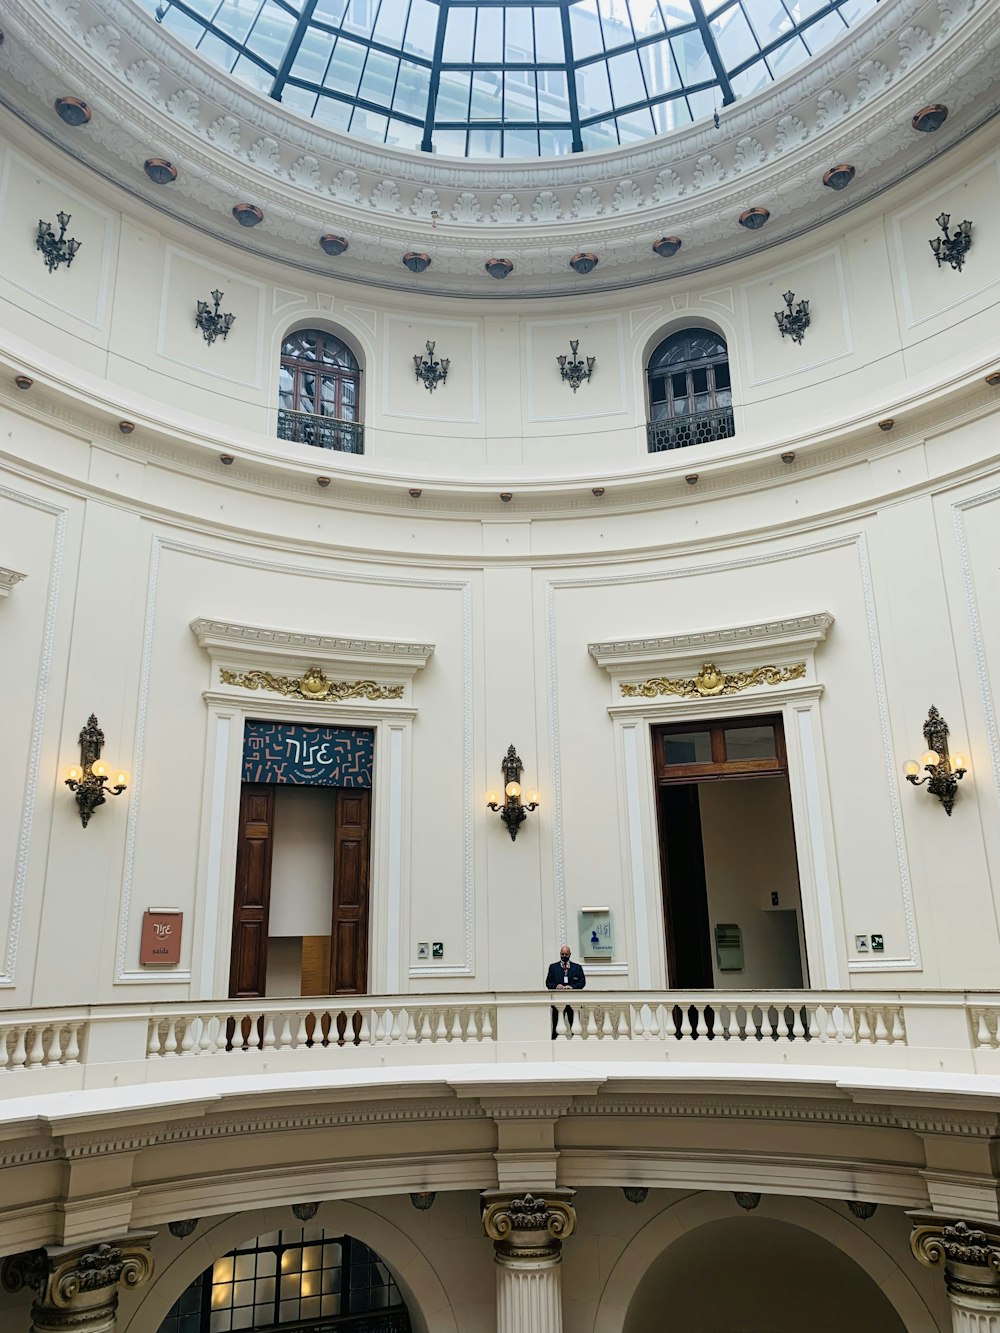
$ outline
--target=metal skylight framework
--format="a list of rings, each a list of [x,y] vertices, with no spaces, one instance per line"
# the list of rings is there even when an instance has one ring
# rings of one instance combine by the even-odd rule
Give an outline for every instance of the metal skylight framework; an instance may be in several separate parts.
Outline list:
[[[688,124],[785,75],[845,33],[878,0],[507,0],[502,4],[473,0],[137,0],[199,54],[294,111],[349,134],[380,143],[454,157],[546,158],[631,144]]]

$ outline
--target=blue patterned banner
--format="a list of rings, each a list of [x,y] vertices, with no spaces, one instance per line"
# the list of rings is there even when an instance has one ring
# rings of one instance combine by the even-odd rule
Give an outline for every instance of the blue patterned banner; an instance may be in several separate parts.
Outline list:
[[[243,761],[243,782],[313,785],[347,788],[372,788],[374,733],[367,729],[313,726],[267,722],[248,721],[245,726]]]

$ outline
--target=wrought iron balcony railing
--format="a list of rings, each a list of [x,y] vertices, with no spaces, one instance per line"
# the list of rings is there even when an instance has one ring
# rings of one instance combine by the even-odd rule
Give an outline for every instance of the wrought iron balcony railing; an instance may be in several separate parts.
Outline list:
[[[735,433],[733,411],[729,407],[706,412],[651,421],[647,425],[648,452],[665,451],[732,437]]]
[[[364,453],[364,428],[361,423],[344,421],[333,417],[310,414],[282,408],[278,412],[278,423],[277,434],[279,439],[359,455]]]

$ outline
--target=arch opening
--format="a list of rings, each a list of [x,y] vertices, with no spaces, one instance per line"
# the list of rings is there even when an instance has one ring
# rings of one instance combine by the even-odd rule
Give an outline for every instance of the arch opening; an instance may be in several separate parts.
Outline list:
[[[728,348],[725,338],[716,330],[700,325],[683,327],[672,332],[658,343],[649,357],[646,370],[647,402],[647,446],[649,452],[659,452],[732,437],[734,433],[733,400]]]
[[[364,454],[363,403],[361,389],[361,366],[357,355],[343,338],[332,331],[318,327],[309,327],[288,332],[281,343],[279,372],[277,434],[279,439],[340,452]]]

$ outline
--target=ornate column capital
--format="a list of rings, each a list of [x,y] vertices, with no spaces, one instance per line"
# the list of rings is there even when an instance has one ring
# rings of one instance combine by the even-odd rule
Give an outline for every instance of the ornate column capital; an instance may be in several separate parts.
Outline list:
[[[0,1269],[0,1281],[7,1291],[16,1292],[28,1288],[35,1293],[31,1316],[34,1333],[63,1333],[66,1329],[79,1333],[103,1333],[114,1328],[119,1285],[134,1289],[147,1282],[154,1270],[149,1248],[154,1232],[135,1232],[115,1240],[74,1246],[42,1248],[7,1257]]]
[[[929,1267],[942,1266],[949,1296],[989,1302],[991,1309],[1000,1310],[1000,1223],[977,1222],[971,1225],[961,1220],[951,1222],[933,1214],[910,1213],[914,1224],[910,1239],[911,1249],[918,1261]]]
[[[575,1231],[576,1215],[571,1201],[576,1191],[563,1188],[545,1189],[544,1195],[496,1190],[482,1192],[484,1230],[494,1244],[497,1261],[502,1264],[520,1260],[541,1264],[557,1262],[561,1259],[561,1242]]]

